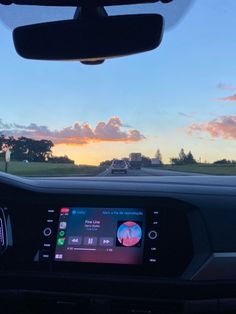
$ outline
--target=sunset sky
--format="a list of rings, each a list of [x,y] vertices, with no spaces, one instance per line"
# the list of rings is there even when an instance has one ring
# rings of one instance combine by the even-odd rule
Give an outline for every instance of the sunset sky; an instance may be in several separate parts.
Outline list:
[[[0,98],[0,133],[17,137],[24,136],[40,139],[51,139],[55,144],[54,155],[67,155],[79,164],[97,164],[103,160],[128,156],[130,152],[140,152],[153,158],[158,147],[161,151],[165,162],[169,162],[170,157],[177,156],[182,147],[187,151],[191,150],[196,159],[211,161],[222,158],[236,159],[236,21],[235,17],[236,7],[236,0],[197,0],[186,16],[177,25],[166,32],[160,48],[151,52],[125,58],[110,60],[99,66],[85,66],[77,62],[45,62],[24,60],[17,55],[14,49],[10,29],[0,23],[0,69],[1,73]]]

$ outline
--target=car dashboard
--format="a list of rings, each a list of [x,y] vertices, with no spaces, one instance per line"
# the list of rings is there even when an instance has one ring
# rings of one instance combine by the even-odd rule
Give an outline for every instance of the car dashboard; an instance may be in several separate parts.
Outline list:
[[[1,173],[0,180],[0,294],[1,306],[4,313],[41,313],[45,312],[70,313],[139,313],[147,314],[166,313],[233,313],[236,309],[236,181],[235,177],[200,176],[180,177],[144,177],[70,178],[21,178]]]

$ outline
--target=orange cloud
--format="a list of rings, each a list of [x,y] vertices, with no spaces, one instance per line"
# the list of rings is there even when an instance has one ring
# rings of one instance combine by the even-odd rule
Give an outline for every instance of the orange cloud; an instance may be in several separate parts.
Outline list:
[[[219,101],[228,102],[235,102],[236,100],[236,94],[233,94],[233,95],[225,97],[220,98],[216,99]]]
[[[218,138],[231,139],[236,140],[236,116],[222,116],[218,118],[202,124],[198,124],[196,123],[189,126],[187,132],[191,135],[194,133],[204,132],[209,134],[212,138]]]
[[[123,123],[119,117],[112,117],[106,122],[98,122],[94,129],[87,123],[79,124],[81,123],[77,122],[72,126],[68,126],[60,130],[56,130],[52,131],[46,126],[37,125],[33,123],[27,126],[16,124],[17,123],[9,124],[3,123],[0,118],[0,134],[4,134],[6,136],[11,136],[18,137],[22,136],[37,139],[47,139],[51,141],[56,144],[81,145],[88,144],[94,142],[106,142],[110,141],[129,142],[136,142],[145,139],[145,136],[141,134],[139,130],[133,129],[127,129],[127,125],[123,124]]]

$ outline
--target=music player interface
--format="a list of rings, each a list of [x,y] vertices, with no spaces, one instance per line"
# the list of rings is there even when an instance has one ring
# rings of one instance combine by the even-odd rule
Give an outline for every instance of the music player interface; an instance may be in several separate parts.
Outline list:
[[[71,207],[69,208],[61,208],[57,236],[55,256],[56,261],[95,263],[130,264],[142,264],[143,260],[144,233],[145,217],[143,209],[111,208],[91,208]]]

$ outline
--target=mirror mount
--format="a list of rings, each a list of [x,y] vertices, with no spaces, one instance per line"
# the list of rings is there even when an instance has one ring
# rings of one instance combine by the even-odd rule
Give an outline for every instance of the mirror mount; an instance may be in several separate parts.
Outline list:
[[[99,18],[108,16],[108,15],[104,7],[103,6],[87,5],[88,6],[83,6],[77,7],[77,8],[74,15],[74,19],[89,18]]]
[[[103,6],[89,5],[83,6],[77,7],[77,8],[74,15],[74,19],[77,20],[81,19],[98,18],[104,17],[108,16],[108,15],[104,7]],[[105,62],[104,58],[99,60],[96,60],[80,61],[82,64],[87,65],[99,65]]]
[[[103,6],[87,5],[85,6],[77,7],[77,8],[74,15],[74,19],[76,20],[83,19],[96,18],[100,18],[108,16],[108,15],[104,7]],[[99,65],[105,62],[105,59],[97,59],[99,60],[94,60],[80,61],[82,64],[87,65]]]

